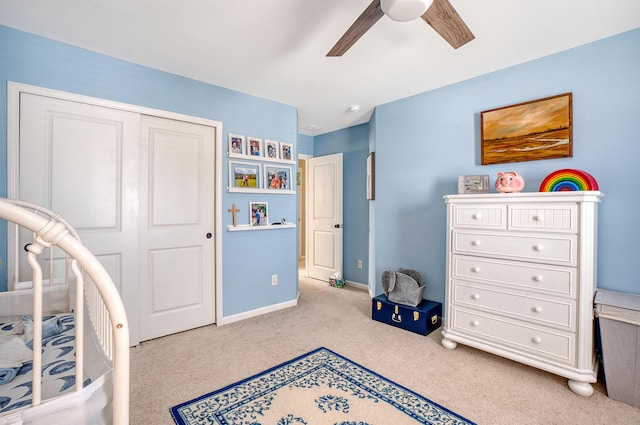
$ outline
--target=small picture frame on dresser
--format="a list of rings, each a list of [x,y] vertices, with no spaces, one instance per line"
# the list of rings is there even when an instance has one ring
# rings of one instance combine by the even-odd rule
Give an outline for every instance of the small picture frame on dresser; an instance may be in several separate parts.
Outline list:
[[[468,175],[464,176],[458,176],[458,194],[468,194],[489,193],[490,189],[489,182],[489,175]]]

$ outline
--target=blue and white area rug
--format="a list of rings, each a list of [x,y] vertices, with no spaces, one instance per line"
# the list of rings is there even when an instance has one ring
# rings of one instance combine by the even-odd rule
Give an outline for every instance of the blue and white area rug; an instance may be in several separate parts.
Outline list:
[[[239,382],[171,408],[173,418],[177,425],[380,425],[406,425],[429,424],[465,425],[474,423],[423,397],[325,348],[320,348],[309,353]]]

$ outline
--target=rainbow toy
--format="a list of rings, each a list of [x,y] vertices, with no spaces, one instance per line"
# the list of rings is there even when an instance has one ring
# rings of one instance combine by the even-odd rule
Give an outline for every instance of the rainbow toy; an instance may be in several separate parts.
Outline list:
[[[581,191],[598,190],[598,184],[594,177],[584,171],[576,169],[562,169],[550,173],[541,183],[539,191],[544,192],[573,191]]]

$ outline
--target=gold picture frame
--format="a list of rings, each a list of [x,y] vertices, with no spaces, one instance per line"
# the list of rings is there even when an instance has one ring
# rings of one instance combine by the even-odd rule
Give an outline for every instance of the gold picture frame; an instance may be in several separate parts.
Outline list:
[[[572,157],[572,92],[481,112],[481,164],[484,165]]]

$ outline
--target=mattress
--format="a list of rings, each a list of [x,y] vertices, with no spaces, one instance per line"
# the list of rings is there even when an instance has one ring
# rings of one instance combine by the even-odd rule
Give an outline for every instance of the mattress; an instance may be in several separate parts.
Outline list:
[[[60,325],[60,332],[43,339],[42,344],[43,349],[42,364],[42,401],[65,394],[74,390],[75,380],[75,337],[74,314],[62,314],[43,316],[43,323],[56,319]],[[14,379],[0,386],[0,414],[31,405],[32,400],[32,362],[24,362]],[[9,333],[21,322],[17,321],[4,322],[0,317],[0,333]],[[84,385],[91,383],[91,379],[85,379]]]

